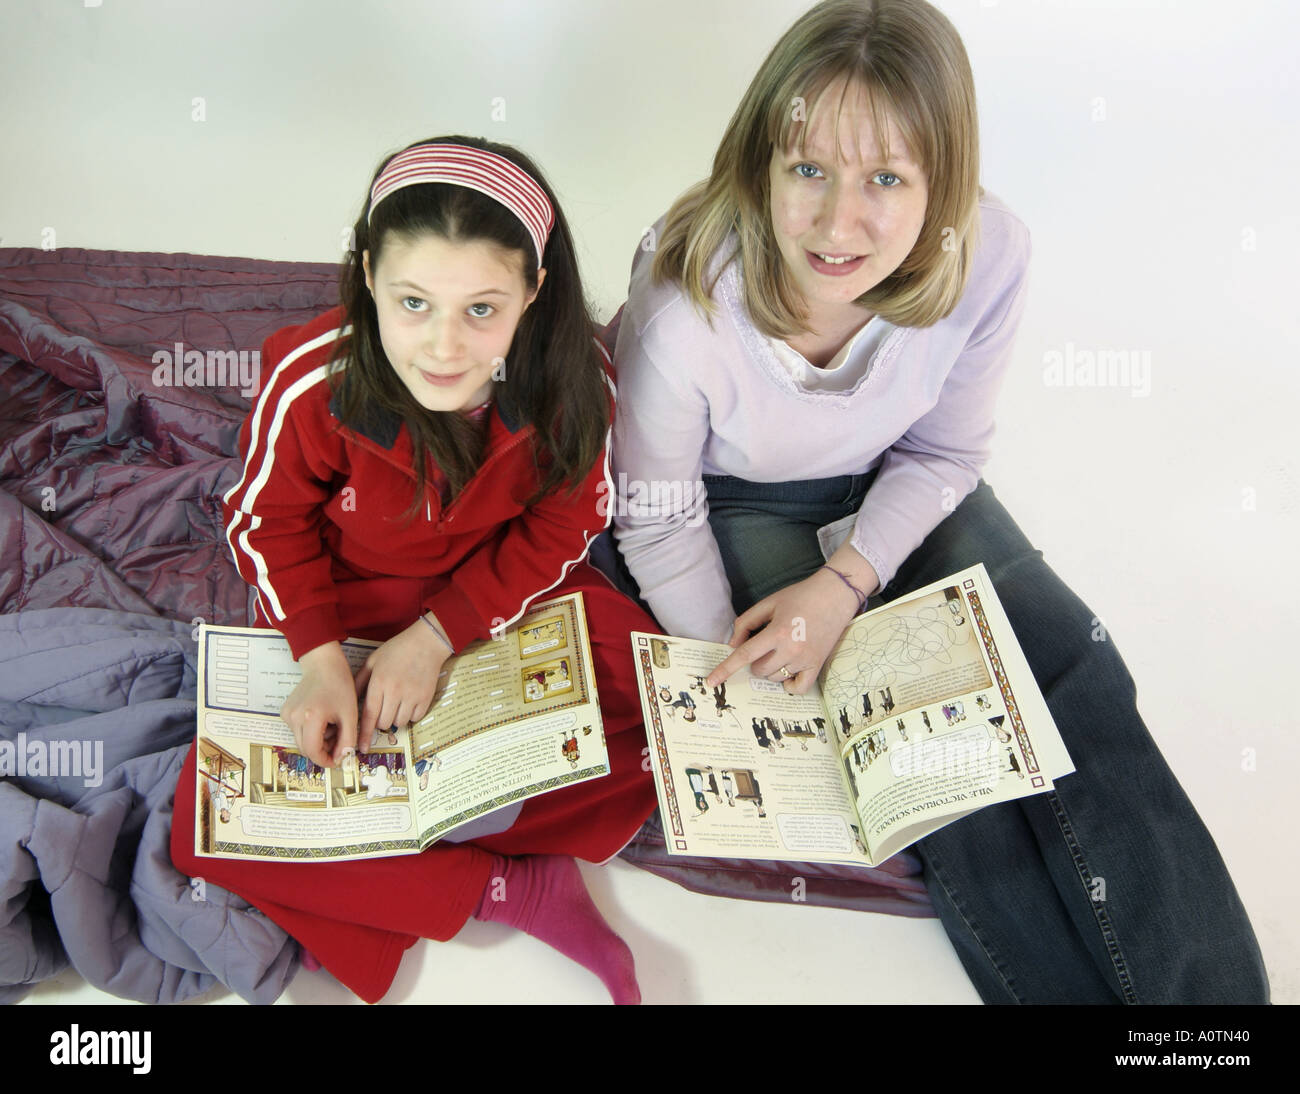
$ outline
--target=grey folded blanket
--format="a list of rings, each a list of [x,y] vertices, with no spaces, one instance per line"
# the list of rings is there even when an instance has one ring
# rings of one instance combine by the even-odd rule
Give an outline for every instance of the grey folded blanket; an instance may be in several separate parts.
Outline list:
[[[195,727],[196,648],[189,626],[146,615],[99,609],[57,608],[0,616],[0,824],[0,1002],[10,1002],[71,964],[88,983],[116,995],[145,1002],[180,1002],[223,983],[251,1002],[272,1002],[297,970],[297,947],[284,931],[243,900],[218,888],[192,882],[172,866],[168,850],[173,790]]]

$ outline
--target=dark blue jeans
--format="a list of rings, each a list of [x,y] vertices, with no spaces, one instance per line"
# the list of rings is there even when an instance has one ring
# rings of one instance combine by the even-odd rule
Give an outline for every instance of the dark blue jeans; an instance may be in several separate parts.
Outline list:
[[[1109,635],[1098,641],[1095,614],[1054,574],[983,481],[906,560],[876,605],[983,561],[1077,768],[1049,793],[987,807],[916,843],[933,903],[967,972],[986,1003],[1266,1003],[1269,985],[1254,932],[1212,838],[1160,754],[1136,708],[1135,685]],[[793,581],[806,577],[823,562],[816,536],[818,527],[858,511],[873,474],[815,481],[757,484],[722,476],[706,476],[712,529],[719,544],[738,612]]]

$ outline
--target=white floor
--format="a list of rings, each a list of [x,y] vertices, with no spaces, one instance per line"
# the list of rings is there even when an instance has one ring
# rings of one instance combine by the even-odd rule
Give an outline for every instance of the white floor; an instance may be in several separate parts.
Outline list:
[[[1290,6],[1251,6],[1229,21],[1211,0],[944,0],[970,51],[980,99],[985,184],[1018,211],[1035,236],[1034,285],[1001,405],[998,451],[985,477],[1058,571],[1098,613],[1136,678],[1147,724],[1217,840],[1261,940],[1277,1003],[1300,1001],[1293,772],[1299,769],[1294,687],[1300,596],[1292,573],[1300,514],[1296,289],[1297,78],[1289,53],[1300,19]],[[0,245],[77,246],[333,261],[380,155],[418,137],[460,131],[515,143],[539,160],[558,192],[582,248],[588,288],[602,320],[622,301],[632,248],[676,194],[707,171],[717,138],[766,50],[805,6],[800,0],[565,0],[371,4],[288,2],[26,4],[3,0],[0,133],[10,169],[0,176]],[[634,949],[647,1002],[834,1001],[979,1002],[937,922],[704,898],[619,863],[585,873],[598,903]],[[538,942],[474,922],[451,944],[423,943],[407,956],[388,1001],[603,1001],[600,983]],[[1150,370],[1109,387],[1052,386],[1043,374],[1051,353],[1127,349]],[[299,974],[283,1002],[346,1002],[352,998],[325,973]],[[111,1001],[69,974],[32,992],[31,1002]]]
[[[582,867],[595,901],[634,952],[644,1003],[806,1002],[980,1003],[937,920],[915,920],[796,905],[769,905],[699,896],[620,861],[603,868]],[[471,921],[451,943],[420,942],[407,954],[385,1003],[609,1003],[609,996],[597,978],[543,944],[508,928]],[[279,1001],[283,1003],[359,1003],[355,997],[326,972],[300,972]],[[74,972],[33,990],[27,1003],[112,1003],[121,1001],[87,986]],[[203,1002],[240,1004],[239,997],[219,987],[201,998]]]

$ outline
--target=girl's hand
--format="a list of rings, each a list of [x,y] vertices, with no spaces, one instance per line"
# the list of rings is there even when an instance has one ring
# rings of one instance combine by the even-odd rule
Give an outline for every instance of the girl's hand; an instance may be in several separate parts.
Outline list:
[[[319,767],[331,767],[342,760],[346,749],[356,750],[358,707],[351,669],[338,642],[330,642],[304,654],[299,661],[303,671],[302,678],[283,705],[280,716],[293,732],[298,749]]]
[[[713,688],[746,664],[754,675],[784,683],[788,694],[806,694],[831,651],[858,610],[858,597],[833,573],[822,568],[809,577],[762,599],[736,620],[729,644],[736,650],[711,673],[705,683]]]
[[[451,649],[426,622],[418,618],[414,623],[374,651],[357,674],[355,685],[357,695],[365,694],[359,729],[360,751],[369,751],[376,728],[407,725],[424,717],[433,703],[442,666],[451,655]]]

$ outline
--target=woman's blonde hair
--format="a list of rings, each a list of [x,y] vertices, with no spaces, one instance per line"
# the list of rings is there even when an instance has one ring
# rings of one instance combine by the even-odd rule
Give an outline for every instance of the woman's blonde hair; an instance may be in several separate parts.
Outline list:
[[[769,168],[774,149],[790,149],[793,126],[810,118],[824,92],[843,81],[844,93],[857,86],[865,92],[882,151],[888,156],[888,120],[892,118],[928,179],[928,198],[923,227],[914,247],[896,271],[855,301],[895,325],[926,327],[949,315],[963,293],[977,242],[979,187],[978,129],[974,87],[968,58],[957,31],[943,14],[922,0],[825,0],[801,17],[777,43],[757,73],[730,122],[716,154],[711,175],[680,197],[669,211],[654,261],[653,278],[678,282],[706,318],[715,312],[711,296],[718,277],[732,256],[741,260],[746,305],[753,324],[771,337],[788,337],[806,330],[804,305],[784,266],[771,224]],[[735,230],[739,246],[715,266],[711,283],[705,284],[714,257]],[[808,125],[799,130],[800,151]]]

